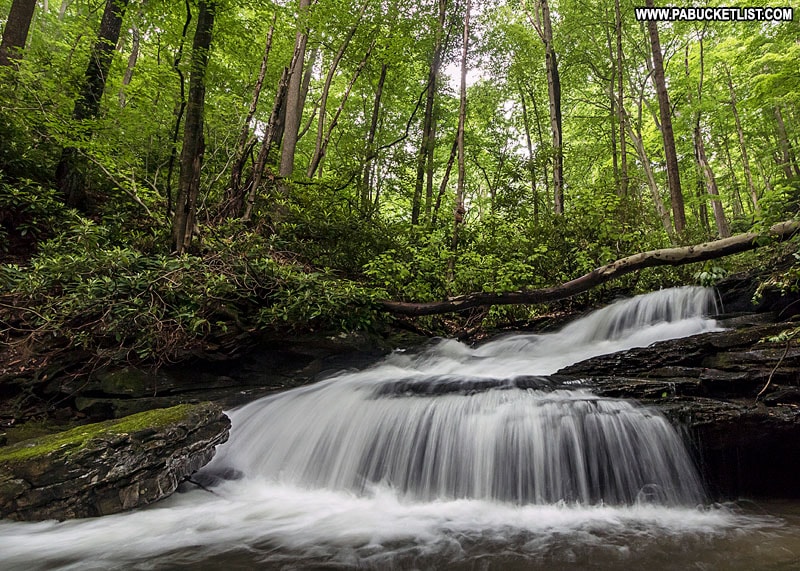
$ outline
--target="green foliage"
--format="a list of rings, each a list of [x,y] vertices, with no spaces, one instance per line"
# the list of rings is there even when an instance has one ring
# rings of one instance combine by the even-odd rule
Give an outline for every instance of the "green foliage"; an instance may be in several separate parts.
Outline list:
[[[706,263],[703,269],[696,272],[695,271],[694,278],[699,285],[706,287],[712,287],[722,279],[728,275],[727,269],[718,265]]]
[[[254,332],[279,329],[347,331],[375,327],[378,316],[374,302],[381,292],[366,289],[350,281],[335,278],[329,271],[312,272],[278,256],[267,241],[243,230],[236,238],[207,243],[213,252],[203,256],[185,255],[145,254],[129,246],[113,244],[108,228],[77,216],[67,229],[42,244],[28,266],[0,265],[0,291],[5,292],[4,308],[18,312],[30,333],[41,340],[48,337],[62,339],[69,346],[80,348],[99,358],[119,361],[166,360],[180,357],[205,341],[223,336],[230,330]]]

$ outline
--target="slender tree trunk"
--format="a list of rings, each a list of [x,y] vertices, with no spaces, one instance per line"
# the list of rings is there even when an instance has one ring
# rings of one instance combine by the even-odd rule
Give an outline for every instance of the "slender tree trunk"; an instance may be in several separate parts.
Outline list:
[[[199,0],[198,20],[193,42],[189,90],[183,142],[181,154],[179,186],[172,232],[172,250],[179,254],[185,252],[190,246],[194,229],[204,147],[203,125],[204,121],[205,77],[209,59],[216,5],[216,0]]]
[[[725,72],[730,95],[732,113],[734,118],[735,122],[744,172],[748,190],[754,208],[757,213],[760,209],[759,208],[757,192],[754,183],[743,130],[738,110],[737,100],[731,77],[730,70],[726,64],[723,68]]]
[[[624,103],[623,81],[624,68],[623,63],[624,57],[622,45],[622,22],[620,10],[620,0],[615,0],[615,27],[616,49],[616,63],[617,95],[618,107]],[[617,108],[618,118],[620,157],[620,182],[619,195],[623,197],[627,196],[628,192],[629,178],[627,160],[627,153],[626,130],[625,125],[626,117],[624,109]]]
[[[678,235],[684,234],[686,225],[684,202],[681,187],[678,162],[671,117],[671,108],[666,85],[663,62],[657,23],[652,20],[647,22],[652,51],[653,65],[653,75],[659,106],[662,136],[664,145],[667,168],[667,177],[671,200],[675,230]],[[645,0],[646,6],[650,8],[654,7],[654,0]]]
[[[272,111],[268,122],[266,131],[254,165],[246,205],[241,220],[248,223],[251,219],[257,193],[262,181],[270,151],[277,142],[278,134],[281,128],[281,123],[286,102],[287,93],[294,61],[299,56],[299,52],[295,50],[291,64],[283,70],[276,93]]]
[[[183,55],[183,51],[192,17],[191,7],[189,0],[185,0],[186,16],[178,49],[172,63],[172,67],[179,79],[180,99],[175,111],[175,122],[172,134],[170,157],[168,164],[166,182],[166,213],[168,217],[173,215],[172,184],[174,168],[177,157],[180,129],[187,103],[186,96],[185,78],[180,66]]]
[[[58,17],[59,22],[63,22],[63,21],[65,17],[66,11],[71,3],[72,3],[72,0],[62,0],[62,1],[59,8]]]
[[[520,86],[519,90],[522,110],[525,135],[528,154],[528,168],[530,176],[533,206],[534,223],[538,226],[539,220],[538,189],[537,189],[535,160],[529,123],[528,114],[524,91]]]
[[[306,24],[303,20],[311,5],[311,0],[298,0],[298,10],[301,20],[301,28],[296,32],[295,49],[299,55],[291,72],[287,93],[285,117],[283,135],[283,142],[279,173],[280,177],[289,177],[293,174],[295,154],[303,108],[302,69],[308,36],[308,32],[305,28]],[[288,196],[288,185],[280,185],[283,196]],[[309,64],[310,69],[314,64]]]
[[[730,236],[730,232],[719,193],[716,179],[707,157],[701,129],[701,113],[700,108],[702,101],[704,74],[704,44],[702,34],[699,40],[699,61],[700,71],[697,92],[697,102],[698,110],[694,113],[693,138],[695,157],[698,169],[705,184],[706,189],[712,204],[712,208],[718,235],[722,238]],[[685,70],[688,79],[690,74],[689,57],[689,47],[687,46],[685,52]],[[688,100],[691,105],[692,99],[691,92],[688,92]],[[705,197],[701,204],[705,205]]]
[[[36,0],[13,0],[0,43],[0,66],[6,66],[11,65],[13,61],[21,58],[21,52],[25,47],[29,30],[36,5]]]
[[[444,175],[440,183],[435,203],[432,212],[431,227],[435,227],[438,219],[438,213],[440,209],[442,200],[446,190],[455,160],[457,156],[458,146],[458,135],[453,140],[449,157],[446,166]]]
[[[378,127],[380,114],[382,96],[388,70],[388,64],[384,63],[381,68],[381,72],[375,95],[371,117],[370,127],[367,138],[366,153],[366,158],[364,164],[362,179],[361,200],[361,207],[363,211],[367,211],[370,202],[372,183],[371,177],[373,162],[375,155],[374,145]]]
[[[660,194],[660,190],[651,166],[651,163],[641,138],[629,128],[628,135],[638,155],[646,176],[647,182],[655,208],[664,229],[672,242],[674,242],[674,233],[669,212],[662,200]]]
[[[319,167],[326,154],[328,145],[333,131],[348,99],[352,88],[367,62],[375,45],[374,39],[364,57],[359,63],[343,95],[339,106],[335,112],[327,131],[321,142],[320,150],[314,156],[308,170],[308,175],[311,179]]]
[[[651,162],[647,154],[641,134],[641,121],[643,101],[643,93],[640,91],[638,103],[638,121],[636,124],[639,130],[637,134],[633,129],[634,122],[630,120],[622,101],[617,102],[618,107],[625,115],[623,123],[626,127],[627,133],[636,152],[646,176],[647,183],[655,209],[666,233],[672,243],[676,241],[669,212],[661,198],[659,187],[652,169]]]
[[[325,130],[325,118],[327,110],[327,103],[330,87],[339,64],[345,52],[357,30],[369,3],[365,2],[362,6],[355,22],[348,31],[342,43],[334,56],[324,82],[319,107],[319,116],[317,126],[317,134],[314,152],[308,168],[307,174],[308,178],[313,178],[312,166],[319,163],[319,156],[321,152]]]
[[[776,122],[779,145],[782,156],[782,161],[781,165],[786,175],[786,178],[793,178],[793,173],[800,178],[800,169],[797,162],[792,148],[788,138],[780,106],[775,105],[774,110],[774,114]]]
[[[610,137],[612,160],[612,168],[616,193],[621,196],[621,178],[618,153],[618,146],[617,137],[618,133],[617,124],[619,114],[616,109],[617,89],[617,71],[614,47],[612,43],[611,34],[609,28],[605,27],[606,40],[609,60],[611,63],[609,85],[608,83]]]
[[[544,131],[542,127],[542,122],[540,116],[539,108],[534,90],[530,90],[529,94],[533,108],[533,114],[535,122],[539,149],[545,149],[547,146],[544,139]],[[542,163],[542,172],[545,189],[545,194],[546,200],[550,200],[547,197],[551,196],[550,189],[550,179],[547,166],[547,161]]]
[[[101,102],[113,56],[115,46],[118,41],[123,17],[129,0],[107,0],[98,33],[98,37],[90,56],[82,87],[73,111],[73,120],[80,121],[94,118],[99,114]],[[69,206],[86,209],[85,172],[86,162],[76,147],[69,146],[63,149],[61,158],[56,169],[56,184]]]
[[[277,16],[277,11],[273,18],[267,37],[259,71],[249,107],[240,132],[234,156],[230,181],[226,190],[226,197],[222,215],[227,216],[233,216],[241,212],[243,197],[241,190],[241,177],[247,157],[245,150],[251,137],[251,123],[257,109],[270,55]]]
[[[132,41],[131,52],[128,59],[126,70],[124,74],[121,87],[119,91],[119,97],[120,107],[125,107],[126,103],[125,89],[131,82],[136,64],[138,59],[140,47],[140,32],[137,26],[133,24],[132,29]]]
[[[739,181],[732,160],[727,136],[721,138],[721,145],[726,158],[726,163],[731,176],[732,186],[734,190],[734,195],[735,199],[732,202],[733,218],[738,218],[744,215],[744,204],[741,197]]]
[[[464,141],[467,97],[466,93],[467,59],[469,43],[469,27],[471,7],[471,0],[466,0],[462,43],[461,66],[460,102],[457,134],[456,138],[458,155],[457,159],[458,167],[458,173],[456,195],[456,202],[454,212],[454,222],[451,246],[451,255],[448,270],[448,277],[452,282],[454,272],[458,246],[459,230],[464,221],[465,207],[465,193],[464,189],[466,176],[465,165],[465,148]]]
[[[553,38],[552,25],[548,0],[540,0],[541,20],[541,34],[545,47],[546,66],[552,139],[553,163],[553,181],[554,213],[560,216],[564,211],[563,149],[562,132],[561,87],[556,54],[553,44]]]
[[[447,0],[438,0],[438,23],[435,35],[431,64],[429,68],[424,119],[421,145],[417,159],[416,181],[412,203],[412,209],[411,224],[418,225],[421,211],[423,186],[426,188],[426,195],[425,208],[426,214],[430,214],[432,195],[433,153],[435,146],[435,132],[434,109],[435,98],[438,87],[438,79],[440,71],[443,47]]]

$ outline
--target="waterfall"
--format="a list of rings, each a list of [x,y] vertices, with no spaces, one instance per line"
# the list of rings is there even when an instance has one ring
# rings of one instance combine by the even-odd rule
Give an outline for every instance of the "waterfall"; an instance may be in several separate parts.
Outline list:
[[[621,301],[577,320],[556,333],[510,335],[476,347],[442,339],[418,351],[398,351],[367,370],[344,372],[318,383],[256,401],[231,413],[232,435],[209,466],[196,476],[212,493],[197,487],[141,510],[93,519],[34,523],[0,521],[0,568],[14,571],[137,569],[534,569],[726,568],[744,571],[790,560],[795,564],[770,568],[795,569],[800,527],[776,519],[704,504],[702,485],[678,435],[660,413],[629,401],[599,397],[582,383],[559,385],[547,377],[558,369],[591,356],[716,329],[712,291],[700,288],[677,288]]]
[[[233,434],[206,472],[211,474],[228,471],[304,486],[361,493],[375,485],[385,485],[411,501],[451,500],[464,498],[525,504],[632,504],[643,500],[668,505],[693,505],[703,500],[702,486],[681,441],[672,426],[658,413],[628,401],[599,397],[586,390],[554,387],[544,376],[581,358],[717,328],[708,314],[715,309],[712,290],[688,287],[662,291],[621,301],[574,322],[555,334],[509,336],[474,349],[453,341],[442,341],[416,355],[398,353],[366,371],[342,374],[317,384],[257,401],[232,413]]]

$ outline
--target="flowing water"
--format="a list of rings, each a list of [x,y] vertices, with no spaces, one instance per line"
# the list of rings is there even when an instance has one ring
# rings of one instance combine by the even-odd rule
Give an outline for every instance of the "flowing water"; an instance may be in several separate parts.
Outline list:
[[[699,288],[677,288],[619,302],[547,335],[511,335],[474,349],[446,339],[414,354],[398,351],[367,371],[341,373],[322,382],[256,401],[231,413],[232,436],[199,476],[213,492],[196,489],[137,512],[71,522],[0,523],[0,569],[566,569],[794,569],[800,567],[800,508],[791,503],[708,505],[697,472],[676,431],[660,414],[631,402],[596,396],[579,384],[557,387],[544,376],[588,357],[716,329],[712,291]]]

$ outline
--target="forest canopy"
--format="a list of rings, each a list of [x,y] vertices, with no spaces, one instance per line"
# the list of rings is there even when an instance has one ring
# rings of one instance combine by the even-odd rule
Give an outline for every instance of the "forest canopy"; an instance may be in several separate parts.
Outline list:
[[[80,348],[113,359],[173,359],[198,339],[269,328],[365,330],[384,320],[380,300],[429,302],[457,295],[551,287],[638,252],[693,244],[746,232],[764,232],[774,223],[795,217],[800,199],[800,74],[799,21],[637,21],[634,2],[582,0],[331,0],[327,1],[139,0],[2,0],[0,4],[0,313],[5,338]],[[725,262],[680,269],[652,270],[623,277],[615,287],[626,293],[696,279],[707,282],[726,274]],[[537,307],[482,307],[479,317],[493,322],[530,317]]]

